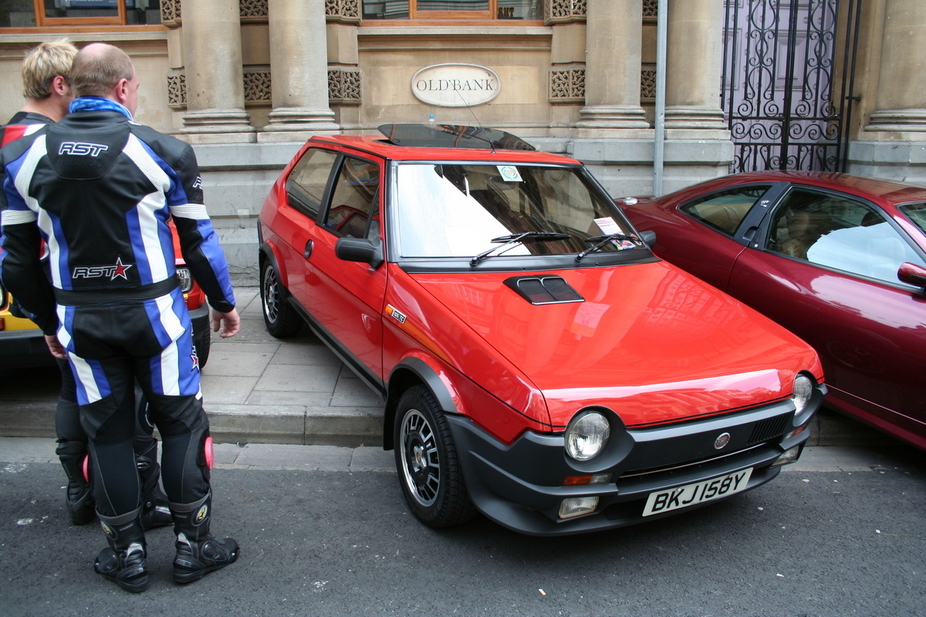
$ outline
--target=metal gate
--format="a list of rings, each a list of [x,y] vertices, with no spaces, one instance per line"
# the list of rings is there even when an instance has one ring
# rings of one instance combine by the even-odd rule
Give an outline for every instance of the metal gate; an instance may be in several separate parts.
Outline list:
[[[848,139],[847,132],[854,97],[852,91],[861,0],[725,0],[724,56],[722,106],[735,146],[735,157],[730,169],[731,173],[768,169],[845,171]],[[841,75],[840,83],[833,83],[838,62]]]

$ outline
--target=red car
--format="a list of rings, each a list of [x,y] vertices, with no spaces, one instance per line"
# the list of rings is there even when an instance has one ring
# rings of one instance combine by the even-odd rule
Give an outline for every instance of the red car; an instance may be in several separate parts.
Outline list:
[[[741,174],[712,180],[657,199],[626,199],[617,201],[636,228],[656,232],[655,253],[663,258],[728,293],[778,322],[815,347],[824,365],[830,403],[838,409],[926,450],[926,195],[926,187],[840,174],[766,172]]]
[[[537,535],[568,534],[620,526],[664,516],[751,489],[776,477],[781,465],[796,460],[809,434],[806,428],[825,395],[817,354],[797,337],[737,301],[654,256],[591,174],[576,160],[537,151],[510,134],[490,129],[453,126],[383,125],[379,136],[313,136],[283,171],[265,200],[259,219],[260,290],[266,327],[275,336],[293,335],[305,321],[384,401],[384,447],[394,448],[399,481],[411,510],[426,525],[441,527],[463,522],[478,511],[510,529]]]

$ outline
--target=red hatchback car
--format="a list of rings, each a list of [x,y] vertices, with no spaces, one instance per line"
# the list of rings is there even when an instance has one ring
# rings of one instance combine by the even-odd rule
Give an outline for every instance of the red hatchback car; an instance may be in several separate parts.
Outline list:
[[[766,172],[741,174],[708,181],[658,199],[625,199],[618,202],[637,228],[656,232],[655,253],[765,314],[813,345],[820,355],[826,374],[829,402],[837,408],[926,450],[926,201],[926,187],[840,174]]]
[[[537,535],[568,534],[632,524],[695,507],[764,484],[798,456],[809,433],[807,426],[825,395],[817,353],[795,336],[744,305],[655,256],[583,165],[572,159],[537,151],[512,135],[490,129],[450,126],[384,125],[379,136],[317,136],[308,141],[274,183],[259,216],[260,289],[266,326],[275,337],[294,334],[304,321],[385,401],[384,446],[394,450],[400,484],[412,512],[427,525],[441,527],[463,522],[478,511],[510,529]]]

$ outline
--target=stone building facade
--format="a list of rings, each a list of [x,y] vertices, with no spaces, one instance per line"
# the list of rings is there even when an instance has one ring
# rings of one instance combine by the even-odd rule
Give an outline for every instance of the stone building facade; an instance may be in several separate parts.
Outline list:
[[[0,115],[7,119],[21,105],[19,67],[24,51],[41,41],[65,36],[78,44],[100,40],[119,45],[133,57],[141,80],[138,120],[193,143],[203,170],[208,204],[239,280],[253,280],[256,275],[256,217],[271,182],[303,141],[314,133],[371,131],[381,124],[397,122],[477,123],[512,131],[543,149],[566,153],[587,163],[613,195],[652,193],[655,131],[657,0],[159,0],[61,0],[0,0],[0,76],[8,87],[0,90]],[[926,49],[926,4],[921,0],[864,0],[861,7],[848,164],[850,172],[926,183],[926,63],[921,50]],[[664,155],[664,191],[674,190],[728,172],[734,149],[720,100],[725,5],[759,0],[668,0],[667,23]],[[87,15],[90,5],[109,5],[109,24]]]

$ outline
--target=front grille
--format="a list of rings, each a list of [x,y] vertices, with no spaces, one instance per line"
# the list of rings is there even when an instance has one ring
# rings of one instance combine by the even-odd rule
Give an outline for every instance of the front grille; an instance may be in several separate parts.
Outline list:
[[[791,423],[793,414],[785,414],[757,422],[754,427],[749,441],[749,445],[753,445],[781,437]]]
[[[705,420],[640,431],[630,431],[636,443],[626,461],[626,467],[619,476],[623,480],[664,473],[670,473],[704,464],[712,464],[727,458],[742,454],[780,440],[791,425],[793,416],[793,410],[772,415],[772,409],[765,409]],[[728,445],[718,450],[715,441],[723,432],[731,435]]]

